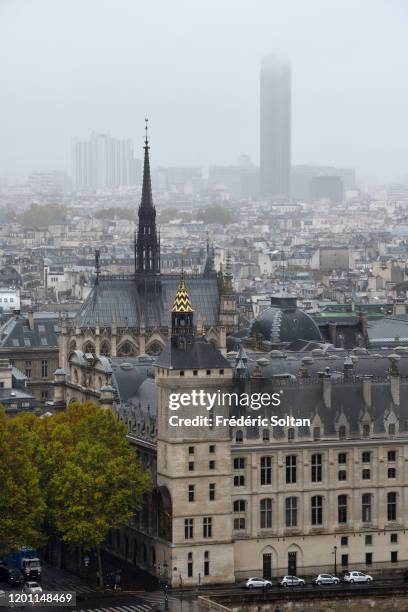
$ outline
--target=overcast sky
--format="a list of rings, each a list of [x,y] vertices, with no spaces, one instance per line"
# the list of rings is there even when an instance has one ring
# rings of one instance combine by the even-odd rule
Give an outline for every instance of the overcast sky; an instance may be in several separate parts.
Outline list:
[[[142,145],[144,116],[150,117],[153,165],[202,165],[234,163],[242,152],[250,155],[257,164],[259,159],[259,75],[261,56],[274,52],[288,55],[292,65],[292,163],[317,163],[355,166],[360,174],[389,178],[408,173],[408,2],[403,0],[0,0],[0,176],[26,174],[35,170],[70,169],[71,139],[86,136],[92,131],[109,131],[113,136],[133,138],[137,147]]]

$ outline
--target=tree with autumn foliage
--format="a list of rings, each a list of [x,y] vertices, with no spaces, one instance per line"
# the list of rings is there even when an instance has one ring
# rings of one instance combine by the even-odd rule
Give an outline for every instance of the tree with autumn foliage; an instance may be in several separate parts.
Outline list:
[[[97,554],[100,584],[102,585],[101,547],[110,529],[118,528],[128,523],[134,514],[141,506],[143,494],[151,488],[151,473],[142,469],[137,459],[135,448],[127,441],[125,425],[118,421],[110,410],[104,409],[93,403],[73,404],[64,412],[40,417],[24,413],[11,419],[0,413],[0,542],[6,552],[24,545],[36,546],[54,536],[83,551],[95,549]]]
[[[0,554],[7,554],[25,545],[39,546],[44,543],[42,525],[45,513],[45,504],[43,492],[41,488],[39,474],[35,460],[35,446],[33,437],[26,425],[24,419],[11,419],[5,416],[4,410],[0,409]]]
[[[62,540],[86,551],[96,549],[100,583],[102,584],[101,546],[105,540],[110,529],[118,528],[128,523],[136,511],[140,509],[143,495],[151,486],[150,473],[142,470],[136,456],[136,452],[126,439],[126,429],[123,423],[118,422],[110,410],[103,409],[92,403],[71,405],[65,413],[41,419],[37,426],[39,436],[42,441],[42,481],[47,490],[47,516],[49,524]]]

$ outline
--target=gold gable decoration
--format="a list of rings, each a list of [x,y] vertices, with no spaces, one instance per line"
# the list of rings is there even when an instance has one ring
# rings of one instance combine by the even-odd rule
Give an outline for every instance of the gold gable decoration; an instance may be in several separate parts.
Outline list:
[[[180,279],[178,289],[174,301],[172,308],[172,312],[177,313],[192,313],[193,311],[192,304],[189,296],[187,290],[184,280],[184,273],[182,272]]]

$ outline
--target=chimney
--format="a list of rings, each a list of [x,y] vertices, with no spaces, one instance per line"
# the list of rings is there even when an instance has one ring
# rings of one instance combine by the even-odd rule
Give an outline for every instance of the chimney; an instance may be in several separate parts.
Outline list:
[[[393,305],[393,315],[396,316],[401,316],[406,314],[406,308],[405,299],[403,298],[396,298]]]
[[[358,311],[357,313],[360,330],[364,337],[365,338],[367,337],[368,333],[368,320],[367,313],[363,311]]]
[[[397,406],[401,405],[400,404],[400,378],[399,369],[397,363],[399,356],[394,354],[389,355],[390,366],[389,370],[390,382],[390,387],[392,399],[393,403]]]
[[[326,372],[323,376],[323,400],[326,407],[327,408],[331,408],[332,385],[330,371],[329,373],[326,368]]]
[[[29,327],[31,331],[34,331],[34,312],[31,310],[29,310],[28,313],[28,319]]]
[[[372,403],[372,376],[366,374],[363,378],[363,394],[364,402],[367,407],[371,407]]]
[[[328,323],[328,329],[330,341],[333,345],[335,347],[336,347],[337,337],[337,323],[332,321]]]
[[[391,374],[390,377],[390,387],[392,399],[393,403],[397,406],[401,405],[400,404],[400,378],[399,374]]]
[[[345,358],[343,366],[344,375],[344,379],[347,380],[351,379],[354,371],[354,364],[352,359],[350,355],[349,355]]]

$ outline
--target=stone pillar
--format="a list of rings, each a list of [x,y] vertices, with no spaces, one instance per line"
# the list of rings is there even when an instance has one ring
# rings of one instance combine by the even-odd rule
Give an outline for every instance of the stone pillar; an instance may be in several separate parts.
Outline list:
[[[95,353],[96,355],[100,355],[100,328],[98,324],[95,329]]]
[[[64,369],[58,368],[54,374],[54,384],[53,382],[54,390],[54,395],[53,399],[56,404],[65,404],[65,393],[66,373]]]
[[[111,356],[116,358],[117,354],[117,326],[115,321],[112,322],[111,333]]]
[[[114,399],[114,388],[110,385],[105,385],[101,387],[100,392],[101,393],[100,400],[100,404],[102,408],[108,409],[112,409],[112,407]]]
[[[68,333],[66,315],[61,315],[59,319],[59,332],[58,336],[59,348],[59,364],[61,369],[66,370],[67,368],[67,359],[68,345],[67,347]]]

